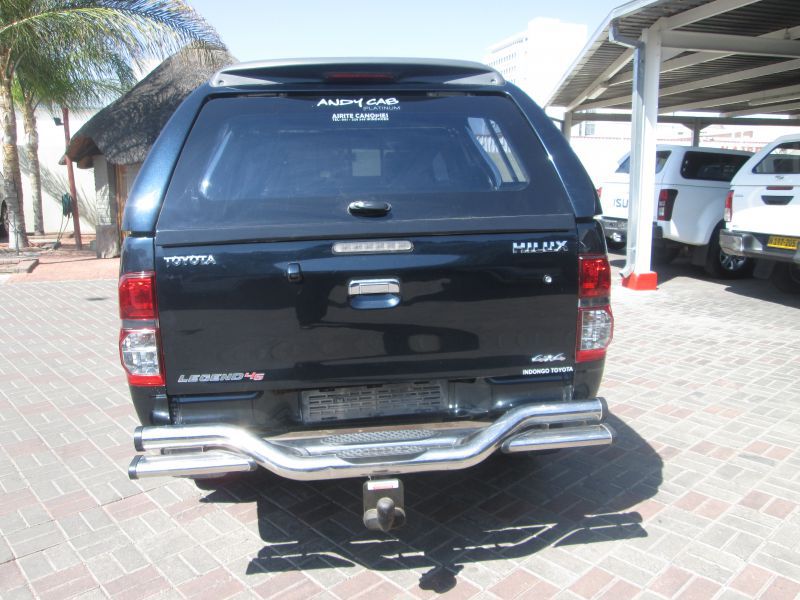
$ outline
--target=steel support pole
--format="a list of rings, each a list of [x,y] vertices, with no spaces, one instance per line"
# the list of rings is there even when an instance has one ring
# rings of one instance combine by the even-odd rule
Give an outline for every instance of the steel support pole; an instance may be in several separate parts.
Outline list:
[[[692,146],[700,146],[700,133],[703,128],[699,121],[695,120],[692,126]]]
[[[630,180],[627,252],[626,265],[622,272],[624,286],[639,290],[654,290],[657,286],[657,274],[651,270],[652,239],[655,197],[656,130],[658,113],[658,95],[661,54],[660,31],[656,29],[644,30],[634,54],[634,75],[632,101],[632,132],[630,162]]]
[[[564,115],[562,123],[562,133],[568,142],[571,140],[571,131],[573,124],[573,111],[567,111]]]

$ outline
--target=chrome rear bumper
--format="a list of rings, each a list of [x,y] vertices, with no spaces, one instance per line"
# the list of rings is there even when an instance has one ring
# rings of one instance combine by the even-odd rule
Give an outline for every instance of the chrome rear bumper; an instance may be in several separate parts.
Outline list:
[[[757,234],[721,229],[719,241],[721,249],[729,254],[757,259],[767,259],[782,262],[792,262],[800,265],[800,247],[796,250],[790,250],[767,247],[767,240],[770,236],[766,234]]]
[[[301,436],[264,438],[244,428],[230,425],[180,425],[137,428],[133,437],[137,451],[164,451],[159,455],[136,455],[129,468],[130,479],[157,476],[213,476],[233,472],[255,470],[259,465],[285,478],[306,481],[358,477],[373,477],[430,471],[463,469],[477,464],[499,449],[507,453],[611,444],[614,437],[614,431],[603,422],[607,412],[605,401],[600,397],[592,400],[527,404],[510,410],[491,423],[433,423],[407,429],[387,428],[366,428],[346,433],[330,432],[304,432]]]

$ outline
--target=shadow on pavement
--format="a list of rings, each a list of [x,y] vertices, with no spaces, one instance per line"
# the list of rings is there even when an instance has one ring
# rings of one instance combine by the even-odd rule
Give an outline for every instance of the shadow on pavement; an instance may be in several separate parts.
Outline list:
[[[259,532],[265,546],[250,562],[247,573],[321,569],[359,565],[371,570],[388,571],[412,569],[424,571],[419,580],[420,588],[441,593],[454,587],[463,564],[501,559],[524,559],[549,546],[566,546],[647,536],[639,513],[631,509],[655,494],[662,481],[662,459],[637,433],[612,415],[608,422],[620,436],[614,446],[563,451],[546,455],[494,456],[474,468],[462,471],[404,476],[408,524],[388,535],[367,531],[361,521],[361,479],[306,483],[284,480],[263,470],[218,489],[203,499],[207,502],[257,502]]]
[[[691,264],[688,256],[681,255],[668,264],[658,264],[653,267],[658,275],[658,286],[680,277],[703,280],[725,286],[725,291],[744,296],[790,307],[800,308],[800,296],[780,291],[771,282],[767,280],[750,277],[739,279],[715,279],[706,274],[702,267]],[[626,261],[625,255],[618,252],[609,252],[610,266],[620,270],[624,268]]]
[[[667,264],[660,263],[652,265],[651,268],[657,272],[659,286],[677,277],[686,276],[696,278],[704,278],[705,275],[701,267],[694,266],[689,262],[688,258],[680,257]],[[621,270],[625,267],[626,261],[625,254],[609,253],[609,262],[612,267]]]
[[[726,285],[726,291],[735,294],[760,300],[795,308],[800,308],[800,295],[779,291],[769,280],[757,279],[747,279],[727,281],[721,282]]]

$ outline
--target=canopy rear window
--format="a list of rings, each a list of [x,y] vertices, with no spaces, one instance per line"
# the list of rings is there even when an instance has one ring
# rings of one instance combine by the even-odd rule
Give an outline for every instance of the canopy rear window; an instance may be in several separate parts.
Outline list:
[[[681,174],[683,178],[688,179],[730,182],[734,176],[745,162],[749,159],[750,155],[744,155],[691,151],[686,151],[681,167]]]
[[[800,174],[800,141],[783,142],[774,148],[753,168],[753,173],[762,174]]]
[[[393,218],[411,219],[565,213],[572,212],[550,161],[529,124],[512,101],[500,95],[454,96],[383,94],[351,96],[351,95],[246,96],[211,99],[202,109],[177,164],[159,221],[159,230],[324,222],[353,219],[346,209],[353,200],[377,199],[391,202]]]
[[[669,150],[660,150],[656,152],[655,173],[660,173],[667,161],[671,153]],[[630,156],[626,156],[617,168],[616,173],[625,174],[630,174]]]

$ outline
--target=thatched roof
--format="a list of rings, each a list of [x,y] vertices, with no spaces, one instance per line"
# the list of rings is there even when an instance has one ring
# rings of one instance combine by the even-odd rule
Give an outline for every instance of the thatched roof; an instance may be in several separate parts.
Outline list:
[[[164,125],[184,98],[222,67],[237,62],[227,51],[202,52],[189,48],[185,48],[164,61],[127,93],[101,110],[73,135],[67,149],[67,155],[82,168],[92,167],[92,156],[103,155],[111,163],[123,166],[142,162]]]

